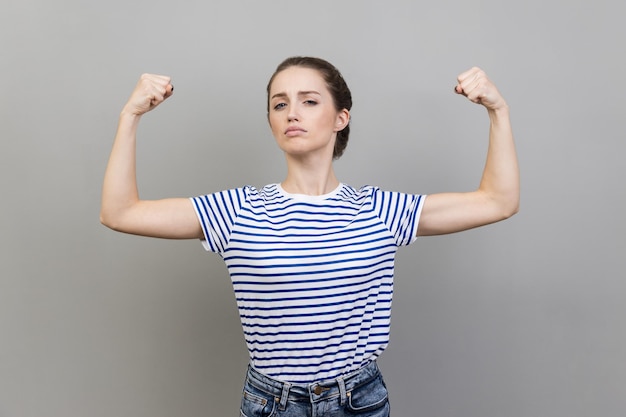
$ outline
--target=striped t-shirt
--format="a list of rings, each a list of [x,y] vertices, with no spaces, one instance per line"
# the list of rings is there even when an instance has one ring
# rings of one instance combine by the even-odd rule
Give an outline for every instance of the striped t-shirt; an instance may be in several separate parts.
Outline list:
[[[223,257],[232,280],[237,304],[252,365],[259,371],[277,379],[298,383],[305,383],[334,378],[357,369],[380,355],[389,341],[395,253],[398,247],[414,241],[425,196],[382,191],[375,187],[365,186],[358,190],[343,184],[329,194],[318,196],[293,195],[285,192],[279,184],[271,184],[259,190],[249,186],[192,198],[204,235],[203,244],[207,250],[218,253]]]

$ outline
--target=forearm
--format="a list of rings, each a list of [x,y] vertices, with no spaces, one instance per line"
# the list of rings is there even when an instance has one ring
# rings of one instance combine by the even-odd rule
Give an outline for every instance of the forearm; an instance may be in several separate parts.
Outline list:
[[[136,178],[136,135],[139,122],[141,116],[131,114],[123,111],[120,116],[116,135],[105,173],[102,192],[102,199],[100,216],[102,223],[110,227],[118,222],[124,211],[139,201],[139,197]]]
[[[506,218],[516,213],[519,207],[520,189],[519,170],[508,106],[504,106],[496,110],[488,110],[490,122],[489,143],[486,162],[479,188],[495,205],[496,209],[502,212],[502,217]]]

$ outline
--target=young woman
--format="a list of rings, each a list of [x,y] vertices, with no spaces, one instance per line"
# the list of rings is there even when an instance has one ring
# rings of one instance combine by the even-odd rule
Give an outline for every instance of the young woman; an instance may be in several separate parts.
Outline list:
[[[412,243],[417,236],[453,233],[506,219],[517,212],[519,201],[519,176],[508,106],[498,90],[481,69],[473,68],[459,75],[454,91],[487,108],[490,124],[488,155],[479,187],[474,192],[435,194],[427,196],[385,191],[369,186],[356,189],[337,180],[332,161],[342,155],[349,137],[351,93],[339,71],[325,60],[308,57],[291,57],[280,64],[267,85],[267,109],[270,128],[286,159],[287,171],[284,181],[258,189],[248,186],[188,199],[140,200],[135,179],[135,150],[136,132],[140,117],[174,94],[169,76],[143,74],[120,116],[117,133],[104,180],[100,221],[113,230],[152,237],[201,239],[206,249],[222,255],[231,276],[250,358],[241,407],[243,416],[379,416],[389,416],[387,392],[375,361],[388,344],[395,255],[398,247]]]

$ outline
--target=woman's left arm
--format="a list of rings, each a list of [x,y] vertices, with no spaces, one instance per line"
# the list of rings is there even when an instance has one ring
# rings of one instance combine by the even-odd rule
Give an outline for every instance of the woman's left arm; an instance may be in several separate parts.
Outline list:
[[[519,170],[509,114],[508,105],[496,87],[481,69],[475,67],[459,75],[455,93],[464,95],[472,102],[483,105],[487,110],[490,122],[488,151],[484,169],[478,189],[472,192],[431,194],[427,197],[420,217],[417,236],[448,234],[465,230],[507,219],[519,210],[520,191]]]

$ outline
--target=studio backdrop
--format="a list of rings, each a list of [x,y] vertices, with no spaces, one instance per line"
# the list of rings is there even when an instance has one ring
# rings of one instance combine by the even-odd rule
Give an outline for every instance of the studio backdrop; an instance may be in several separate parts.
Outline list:
[[[266,119],[266,83],[278,63],[292,54],[324,57],[341,70],[353,93],[351,140],[344,156],[334,164],[340,181],[356,187],[375,184],[383,189],[425,194],[471,190],[478,186],[487,148],[487,111],[452,92],[458,74],[475,65],[484,69],[510,104],[522,176],[521,210],[511,220],[459,234],[419,239],[398,253],[390,346],[379,361],[390,391],[392,416],[582,417],[626,415],[626,234],[624,60],[624,4],[613,1],[360,1],[83,1],[3,0],[0,13],[0,417],[193,417],[238,415],[247,354],[229,276],[219,256],[205,252],[198,241],[157,240],[116,233],[99,224],[101,183],[120,111],[142,72],[170,75],[176,88],[174,96],[142,120],[138,142],[138,178],[142,198],[189,197],[249,184],[258,187],[284,179],[284,158],[274,141]]]

